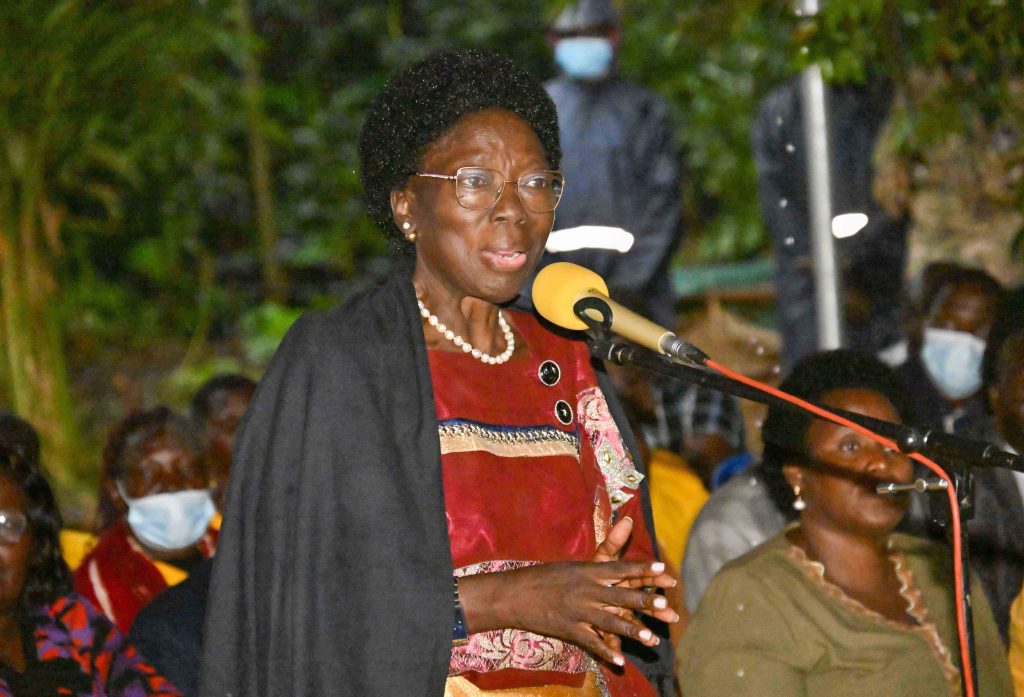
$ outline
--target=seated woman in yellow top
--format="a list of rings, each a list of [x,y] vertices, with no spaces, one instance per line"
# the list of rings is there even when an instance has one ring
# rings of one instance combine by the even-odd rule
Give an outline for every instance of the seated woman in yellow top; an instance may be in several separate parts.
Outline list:
[[[843,697],[868,694],[874,697],[931,697],[960,694],[960,671],[952,580],[946,551],[928,542],[893,533],[905,513],[908,500],[876,495],[878,481],[910,481],[910,461],[851,430],[799,414],[772,407],[763,428],[763,464],[775,504],[798,515],[796,524],[723,568],[712,581],[681,644],[676,667],[684,695]],[[897,422],[902,398],[888,369],[868,354],[840,350],[810,356],[799,362],[781,389],[826,406]],[[983,593],[976,592],[973,601],[980,695],[998,697],[1013,694],[1004,649]]]

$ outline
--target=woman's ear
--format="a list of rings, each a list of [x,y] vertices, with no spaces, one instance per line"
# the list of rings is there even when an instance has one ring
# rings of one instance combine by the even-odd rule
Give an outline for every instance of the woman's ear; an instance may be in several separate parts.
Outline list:
[[[104,478],[103,485],[106,496],[117,511],[122,512],[128,507],[120,493],[115,480],[108,478]]]
[[[795,465],[784,465],[782,469],[784,477],[791,488],[799,487],[803,488],[803,469]]]
[[[402,226],[402,222],[411,220],[412,215],[412,211],[414,195],[406,188],[393,190],[390,195],[390,201],[393,218],[400,229]]]
[[[987,396],[988,404],[992,412],[997,412],[997,405],[1001,406],[1001,392],[998,383],[989,387],[987,391]]]

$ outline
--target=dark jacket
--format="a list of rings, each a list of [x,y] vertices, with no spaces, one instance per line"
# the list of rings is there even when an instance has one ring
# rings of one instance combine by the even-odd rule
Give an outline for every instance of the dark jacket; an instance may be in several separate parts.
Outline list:
[[[561,167],[566,179],[565,193],[556,211],[555,230],[584,225],[617,226],[634,234],[634,246],[626,253],[592,249],[546,255],[541,265],[555,261],[568,261],[588,267],[603,277],[613,293],[617,291],[645,297],[658,322],[672,322],[672,291],[667,265],[680,240],[681,184],[680,158],[667,102],[654,92],[632,82],[613,78],[592,83],[561,77],[546,83],[546,89],[557,107],[562,151]]]
[[[899,339],[899,302],[906,251],[907,217],[891,218],[875,200],[873,155],[878,136],[889,112],[893,92],[887,83],[879,81],[869,85],[835,85],[828,87],[828,136],[833,214],[861,212],[868,216],[868,225],[853,237],[836,241],[837,265],[843,275],[844,288],[857,290],[870,307],[866,318],[847,317],[844,329],[848,346],[876,352]],[[818,350],[815,287],[811,262],[811,238],[802,96],[799,79],[793,79],[771,92],[761,103],[751,134],[758,176],[758,196],[763,220],[772,237],[778,322],[783,341],[783,367],[788,370],[800,358]]]
[[[208,591],[213,563],[212,559],[205,559],[192,570],[184,581],[162,592],[137,614],[127,638],[146,658],[152,666],[178,688],[184,697],[193,697],[198,694],[199,673],[202,651],[203,627]]]

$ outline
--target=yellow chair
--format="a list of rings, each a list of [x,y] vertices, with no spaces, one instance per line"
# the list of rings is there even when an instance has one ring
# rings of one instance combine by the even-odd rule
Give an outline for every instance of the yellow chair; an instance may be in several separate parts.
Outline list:
[[[76,570],[88,553],[96,546],[97,538],[92,534],[84,531],[72,529],[63,529],[60,533],[60,542],[64,559],[72,571]]]

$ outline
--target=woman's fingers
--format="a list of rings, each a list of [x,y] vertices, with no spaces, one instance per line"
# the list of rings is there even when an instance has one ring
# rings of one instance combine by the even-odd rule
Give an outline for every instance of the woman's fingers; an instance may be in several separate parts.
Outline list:
[[[575,626],[574,631],[569,632],[566,638],[604,661],[619,666],[625,665],[625,658],[620,649],[621,645],[617,638],[613,645],[603,640],[602,633],[589,624],[580,623]]]
[[[662,595],[644,590],[625,587],[609,587],[604,591],[604,596],[607,600],[606,610],[611,611],[619,608],[624,612],[637,611],[668,623],[673,623],[679,620],[678,614],[669,607],[668,600]]]
[[[633,520],[628,516],[617,521],[610,531],[605,539],[598,548],[592,561],[599,562],[617,561],[621,555],[621,551],[628,541],[632,532]]]
[[[628,585],[632,587],[652,586],[662,588],[674,587],[676,580],[666,573],[664,562],[644,562],[640,561],[630,562],[617,561],[615,562],[604,562],[590,565],[596,572],[601,583],[605,585]]]

